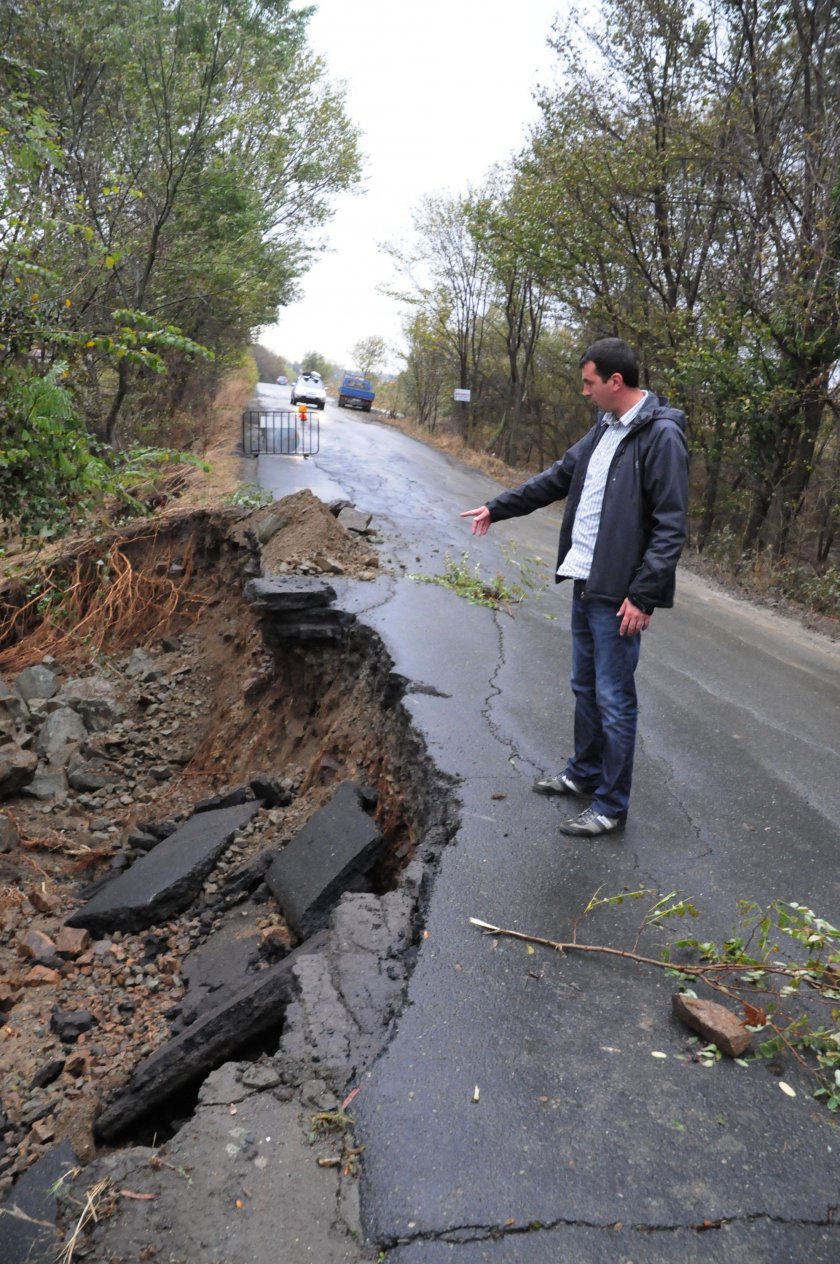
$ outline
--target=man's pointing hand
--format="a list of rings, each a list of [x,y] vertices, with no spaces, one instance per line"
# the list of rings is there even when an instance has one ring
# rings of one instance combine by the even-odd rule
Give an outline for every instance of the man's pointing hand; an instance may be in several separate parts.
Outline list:
[[[486,505],[466,511],[464,511],[459,515],[462,517],[472,517],[472,535],[483,535],[488,531],[491,524],[490,512]]]

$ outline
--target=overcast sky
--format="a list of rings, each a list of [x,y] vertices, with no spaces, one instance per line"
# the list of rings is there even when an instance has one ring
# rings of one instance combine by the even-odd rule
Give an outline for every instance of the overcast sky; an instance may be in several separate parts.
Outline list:
[[[351,367],[350,350],[362,337],[379,334],[391,345],[402,345],[400,304],[377,293],[377,286],[394,280],[394,272],[380,243],[410,239],[411,209],[423,194],[447,191],[460,193],[521,147],[537,114],[533,99],[535,87],[552,82],[554,57],[546,43],[555,16],[567,0],[363,0],[319,0],[310,25],[310,42],[326,61],[332,78],[346,82],[348,114],[362,131],[361,147],[366,157],[363,192],[342,198],[327,230],[329,248],[303,280],[303,300],[281,310],[277,324],[261,330],[260,342],[293,361],[316,349],[341,367]]]

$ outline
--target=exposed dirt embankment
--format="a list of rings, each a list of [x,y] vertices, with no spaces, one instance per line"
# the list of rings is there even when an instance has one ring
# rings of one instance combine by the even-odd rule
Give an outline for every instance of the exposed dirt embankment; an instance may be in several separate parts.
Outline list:
[[[248,914],[255,972],[283,957],[295,941],[283,916],[247,866],[268,849],[281,848],[348,779],[373,787],[375,819],[388,846],[354,891],[386,892],[422,838],[443,820],[445,806],[432,788],[433,772],[403,710],[387,656],[367,628],[353,624],[337,640],[300,644],[273,653],[267,648],[257,616],[241,595],[247,578],[262,574],[374,578],[377,565],[371,530],[357,519],[351,531],[307,491],[256,511],[188,511],[126,529],[56,560],[39,582],[12,580],[0,592],[4,634],[0,662],[0,1188],[66,1137],[81,1161],[94,1154],[93,1120],[138,1063],[158,1049],[185,1018],[185,958],[210,939],[231,906],[253,894]],[[253,800],[255,776],[271,781],[270,799],[236,834],[185,910],[141,931],[117,930],[97,937],[66,927],[67,919],[113,875],[126,873],[191,816],[197,803],[238,789]]]

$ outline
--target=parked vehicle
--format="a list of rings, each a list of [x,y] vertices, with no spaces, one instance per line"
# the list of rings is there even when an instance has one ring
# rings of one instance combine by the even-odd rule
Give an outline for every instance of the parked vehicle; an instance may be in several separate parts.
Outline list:
[[[320,376],[317,372],[304,372],[298,378],[291,390],[290,402],[292,407],[301,402],[313,405],[323,411],[326,401],[326,392]]]
[[[339,391],[338,404],[342,407],[357,407],[369,412],[375,397],[370,381],[360,374],[352,372],[346,372]]]

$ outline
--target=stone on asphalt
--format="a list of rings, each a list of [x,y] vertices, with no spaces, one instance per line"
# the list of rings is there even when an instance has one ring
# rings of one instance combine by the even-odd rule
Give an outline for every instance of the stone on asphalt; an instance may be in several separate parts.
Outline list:
[[[292,931],[302,938],[326,924],[330,911],[341,895],[358,875],[367,873],[380,856],[385,846],[385,841],[377,824],[362,806],[370,792],[352,782],[343,782],[333,796],[282,849],[267,871],[266,881]]]
[[[236,830],[246,824],[259,809],[257,801],[241,805],[197,814],[94,895],[91,900],[67,919],[68,926],[88,928],[95,936],[114,930],[135,931],[165,920],[186,908],[199,893],[202,883],[228,845]]]
[[[751,1043],[753,1033],[746,1030],[742,1020],[732,1011],[721,1004],[675,992],[672,997],[673,1012],[680,1020],[707,1040],[715,1044],[720,1051],[731,1058],[740,1057]]]

